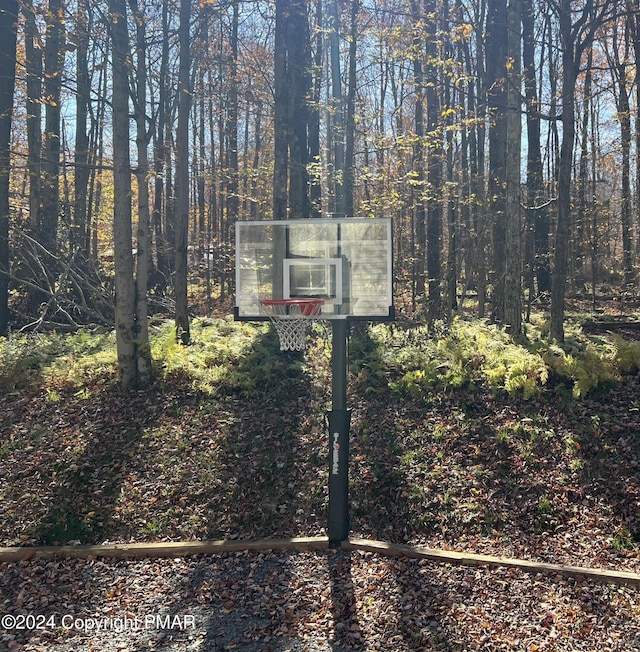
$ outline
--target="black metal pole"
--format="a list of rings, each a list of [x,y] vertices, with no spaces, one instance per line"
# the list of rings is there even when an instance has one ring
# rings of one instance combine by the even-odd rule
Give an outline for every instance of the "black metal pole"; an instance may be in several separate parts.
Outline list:
[[[348,538],[349,528],[348,484],[350,412],[347,408],[347,350],[348,322],[345,318],[332,321],[332,410],[328,413],[329,435],[329,499],[328,536],[331,544],[336,545]]]

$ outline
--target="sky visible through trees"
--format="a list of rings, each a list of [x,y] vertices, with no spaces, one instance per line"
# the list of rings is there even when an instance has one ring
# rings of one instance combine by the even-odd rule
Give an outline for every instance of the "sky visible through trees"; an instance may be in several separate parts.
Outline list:
[[[132,220],[131,248],[138,251],[135,271],[128,270],[136,300],[148,290],[173,297],[184,313],[184,264],[206,260],[208,291],[223,301],[233,293],[233,225],[236,220],[314,217],[339,213],[394,218],[396,289],[408,311],[423,311],[428,320],[446,319],[462,308],[490,318],[516,333],[534,304],[550,311],[552,337],[562,341],[566,294],[596,295],[613,287],[629,293],[637,281],[640,148],[640,77],[636,63],[640,47],[639,0],[375,0],[175,1],[19,0],[17,20],[8,21],[17,38],[14,92],[2,85],[3,100],[13,106],[8,170],[9,211],[0,216],[9,226],[10,258],[0,262],[10,286],[0,299],[5,325],[64,321],[68,326],[110,319],[108,278],[118,220]],[[131,219],[114,198],[114,169],[123,147],[130,157]],[[128,136],[116,129],[116,68],[123,64],[128,84]],[[128,37],[120,64],[113,39]],[[12,78],[11,65],[2,65],[2,79]],[[188,340],[185,315],[178,320]]]

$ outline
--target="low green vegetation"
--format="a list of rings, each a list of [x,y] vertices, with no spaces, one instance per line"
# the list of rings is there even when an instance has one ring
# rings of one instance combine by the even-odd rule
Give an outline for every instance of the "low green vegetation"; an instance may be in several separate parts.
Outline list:
[[[8,338],[0,338],[0,390],[8,392],[42,380],[53,389],[59,382],[78,386],[89,383],[98,376],[114,371],[116,362],[115,341],[113,334],[95,330],[86,330],[68,334],[56,332],[12,335]]]
[[[574,398],[584,397],[591,391],[621,381],[625,375],[636,372],[640,367],[640,343],[624,341],[617,337],[587,336],[577,327],[567,329],[568,335],[564,344],[549,342],[542,337],[543,328],[529,324],[529,336],[516,342],[504,330],[483,321],[455,319],[451,325],[441,325],[431,331],[425,326],[404,330],[378,325],[370,329],[369,340],[353,346],[357,366],[366,384],[365,392],[374,391],[382,382],[383,375],[393,391],[415,397],[425,397],[435,388],[453,389],[484,384],[489,386],[496,392],[505,392],[512,397],[532,398],[546,391],[568,393]]]
[[[377,324],[353,335],[350,347],[352,366],[364,394],[369,395],[388,387],[398,394],[416,398],[425,397],[435,388],[454,389],[485,384],[494,391],[530,398],[546,391],[553,391],[580,398],[599,388],[610,386],[640,369],[640,343],[625,341],[618,337],[588,336],[577,327],[568,327],[566,342],[561,345],[543,338],[544,325],[528,324],[528,336],[516,342],[502,329],[483,321],[456,319],[449,325],[440,325],[430,330],[425,326],[406,328]],[[168,320],[155,328],[152,334],[152,353],[158,377],[178,375],[198,389],[211,394],[224,386],[250,394],[260,382],[265,368],[281,367],[286,374],[275,336],[268,326],[234,322],[232,318],[214,320],[193,320],[191,344],[186,347],[176,342],[173,323]],[[97,331],[80,331],[73,334],[55,333],[13,336],[0,339],[0,389],[6,393],[34,382],[43,382],[55,398],[58,387],[71,386],[87,392],[87,386],[117,373],[114,334]],[[323,346],[316,344],[316,353]]]

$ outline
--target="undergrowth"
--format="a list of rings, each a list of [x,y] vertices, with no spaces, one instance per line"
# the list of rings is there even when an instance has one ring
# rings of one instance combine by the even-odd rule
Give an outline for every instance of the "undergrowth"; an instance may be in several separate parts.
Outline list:
[[[567,325],[567,338],[562,345],[547,341],[535,324],[528,325],[527,337],[517,343],[502,329],[483,321],[457,318],[449,325],[440,324],[431,329],[421,325],[407,330],[382,324],[357,329],[350,340],[350,357],[358,388],[365,396],[390,390],[402,396],[425,397],[436,388],[453,389],[485,384],[495,391],[528,398],[545,391],[558,391],[579,399],[598,388],[606,387],[640,371],[640,343],[600,336],[586,336],[578,327]],[[159,380],[178,376],[197,390],[210,394],[220,391],[250,395],[263,390],[264,378],[290,377],[300,370],[301,358],[280,354],[277,339],[269,325],[240,323],[230,318],[213,320],[193,320],[190,346],[177,343],[173,322],[167,321],[152,330],[152,355]],[[74,334],[51,333],[0,338],[0,390],[7,392],[35,383],[44,383],[49,390],[64,387],[84,388],[118,376],[114,333],[80,331]],[[317,341],[307,350],[307,358],[319,366]]]
[[[175,335],[175,328],[172,322],[167,322],[160,327],[152,338],[152,355],[157,367],[157,371],[161,377],[179,375],[188,378],[194,388],[207,393],[212,393],[223,383],[234,385],[237,381],[247,387],[251,385],[251,378],[237,379],[238,369],[256,347],[266,351],[266,347],[261,344],[259,336],[265,333],[266,327],[237,322],[230,318],[212,321],[194,320],[191,326],[190,344],[185,346],[177,341]]]
[[[439,325],[430,330],[425,326],[404,330],[378,325],[370,329],[369,337],[352,346],[354,363],[367,392],[377,391],[386,383],[393,392],[424,398],[435,388],[451,389],[486,384],[496,391],[529,398],[549,390],[570,393],[573,398],[582,398],[592,391],[620,381],[626,375],[639,372],[640,366],[640,343],[602,337],[586,337],[579,328],[568,326],[566,342],[561,345],[543,340],[533,324],[529,329],[529,339],[517,343],[502,329],[484,321],[456,319],[449,325]]]
[[[80,385],[86,383],[94,376],[103,372],[107,368],[116,368],[115,339],[112,334],[96,331],[82,330],[71,334],[54,332],[31,334],[18,334],[5,338],[0,338],[0,391],[9,392],[39,382],[55,385],[58,381],[68,384]]]

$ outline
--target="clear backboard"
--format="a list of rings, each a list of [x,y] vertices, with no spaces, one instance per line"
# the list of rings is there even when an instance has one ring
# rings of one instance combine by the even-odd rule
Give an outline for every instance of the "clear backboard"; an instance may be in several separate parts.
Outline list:
[[[393,253],[391,220],[384,218],[362,218],[328,219],[309,218],[300,220],[236,222],[236,294],[235,317],[240,320],[257,320],[269,318],[264,306],[276,302],[305,305],[304,300],[322,300],[317,319],[355,319],[381,321],[393,319],[392,274]]]

